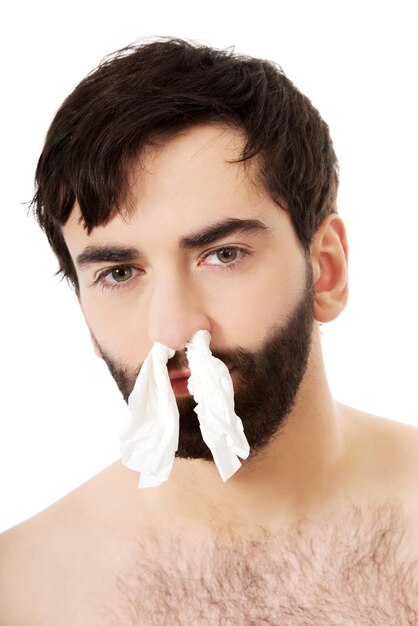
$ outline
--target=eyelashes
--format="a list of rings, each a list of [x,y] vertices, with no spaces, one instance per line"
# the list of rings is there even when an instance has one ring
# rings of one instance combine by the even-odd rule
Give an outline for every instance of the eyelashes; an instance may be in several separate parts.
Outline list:
[[[243,262],[244,258],[250,256],[251,253],[246,249],[236,246],[223,246],[225,247],[218,248],[207,253],[203,257],[203,261],[212,256],[217,255],[222,252],[231,252],[234,254],[239,255],[238,260],[234,258],[232,263],[223,263],[222,261],[218,264],[212,264],[208,267],[215,267],[219,268],[223,270],[233,270]]]
[[[128,289],[139,281],[142,274],[143,270],[133,265],[125,264],[120,264],[107,269],[101,272],[93,282],[91,286],[98,286],[104,291],[112,292]],[[233,271],[239,267],[252,253],[247,249],[237,246],[223,246],[205,253],[199,265],[207,270],[212,268],[216,271]],[[227,253],[227,259],[232,254],[232,262],[227,262],[222,261],[216,256],[222,253]],[[211,257],[217,257],[218,263],[203,263]]]
[[[111,291],[125,289],[130,286],[138,280],[141,273],[141,270],[132,265],[128,265],[118,265],[101,272],[97,277],[92,284],[92,286],[98,286],[104,291]],[[127,280],[111,280],[112,275],[117,272],[125,272],[131,275]]]

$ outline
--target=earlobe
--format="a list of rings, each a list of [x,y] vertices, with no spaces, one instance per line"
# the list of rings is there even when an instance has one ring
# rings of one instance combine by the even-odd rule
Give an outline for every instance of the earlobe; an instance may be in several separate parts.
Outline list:
[[[313,271],[315,295],[314,316],[317,322],[329,322],[336,318],[346,306],[348,295],[348,274],[347,270],[348,258],[348,246],[344,223],[337,214],[332,214],[321,223],[314,236],[311,246],[311,258]]]

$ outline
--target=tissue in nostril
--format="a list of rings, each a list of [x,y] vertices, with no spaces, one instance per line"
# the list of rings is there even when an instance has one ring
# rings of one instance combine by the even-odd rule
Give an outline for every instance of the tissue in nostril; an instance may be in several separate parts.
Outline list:
[[[121,445],[122,463],[127,467],[140,473],[139,487],[147,487],[158,486],[169,477],[173,465],[175,453],[178,447],[179,431],[179,417],[178,408],[167,371],[167,361],[174,355],[175,351],[155,341],[150,352],[144,361],[132,392],[128,399],[129,413],[128,420],[120,437]]]
[[[199,330],[186,345],[186,352],[191,373],[188,383],[188,387],[197,404],[195,411],[198,416],[202,437],[212,453],[215,463],[223,481],[227,480],[238,470],[241,465],[238,457],[244,459],[248,458],[250,450],[241,419],[236,414],[234,408],[234,391],[232,381],[227,366],[219,359],[213,356],[209,348],[211,336],[207,330]]]
[[[172,469],[179,438],[179,412],[167,368],[167,362],[176,352],[170,348],[156,341],[144,362],[128,402],[130,414],[120,437],[122,462],[127,467],[140,473],[139,488],[158,486],[169,477]],[[233,384],[227,367],[222,361],[213,356],[209,348],[211,336],[208,331],[198,330],[185,347],[191,373],[187,385],[197,404],[195,411],[198,417],[202,436],[212,453],[214,461],[223,481],[228,480],[239,468],[241,464],[238,458],[246,459],[250,451],[241,420],[235,413]]]

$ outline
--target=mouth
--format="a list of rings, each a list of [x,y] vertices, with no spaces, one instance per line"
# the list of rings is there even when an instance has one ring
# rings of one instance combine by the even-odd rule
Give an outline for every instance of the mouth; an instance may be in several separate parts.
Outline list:
[[[191,395],[187,387],[187,383],[191,373],[190,369],[186,369],[175,371],[169,374],[171,385],[175,395],[184,395],[189,396]]]
[[[172,388],[176,396],[191,396],[187,386],[188,380],[191,374],[190,369],[183,369],[170,373],[169,376]],[[232,367],[229,371],[231,375],[236,368]]]

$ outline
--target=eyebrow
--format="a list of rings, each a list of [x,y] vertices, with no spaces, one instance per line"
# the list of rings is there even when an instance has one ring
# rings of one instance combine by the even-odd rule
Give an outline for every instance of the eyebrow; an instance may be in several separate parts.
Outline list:
[[[211,244],[223,238],[232,234],[257,233],[271,234],[271,229],[258,219],[249,219],[229,218],[225,220],[209,226],[203,230],[180,238],[178,242],[179,247],[185,249],[192,249]]]
[[[131,262],[137,259],[144,256],[139,250],[133,247],[128,247],[116,245],[92,245],[85,248],[76,258],[76,264],[81,269],[91,265],[105,262],[114,263]]]
[[[227,236],[234,234],[251,234],[262,233],[266,235],[271,234],[271,229],[261,221],[257,219],[250,219],[228,218],[227,219],[208,226],[202,230],[180,238],[177,245],[181,249],[194,249],[209,245]],[[92,245],[85,248],[76,258],[77,266],[81,269],[94,264],[106,262],[113,263],[126,263],[145,258],[145,254],[137,248],[117,245]]]

